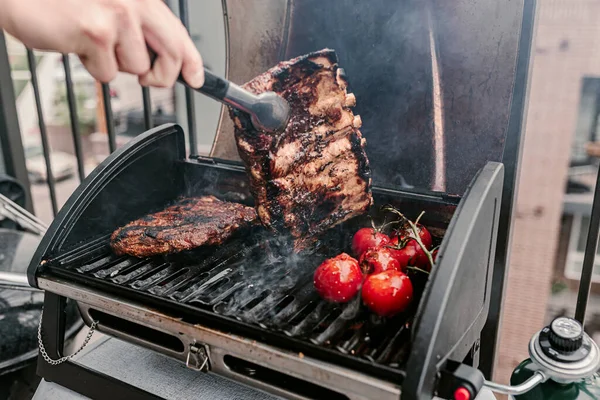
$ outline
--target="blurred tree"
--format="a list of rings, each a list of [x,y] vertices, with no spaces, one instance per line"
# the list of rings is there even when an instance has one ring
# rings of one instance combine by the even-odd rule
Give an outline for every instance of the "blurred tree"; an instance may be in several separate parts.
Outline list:
[[[81,90],[77,90],[77,84],[74,89],[79,127],[82,134],[89,134],[95,130],[96,120],[96,113],[95,106],[90,108],[90,96]],[[55,121],[61,125],[70,126],[70,113],[67,98],[66,88],[63,84],[57,91],[54,99],[55,113]]]

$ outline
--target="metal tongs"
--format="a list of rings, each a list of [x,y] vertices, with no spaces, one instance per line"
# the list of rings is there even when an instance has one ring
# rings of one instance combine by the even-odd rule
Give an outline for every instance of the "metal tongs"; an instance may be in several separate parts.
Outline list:
[[[266,92],[256,95],[229,81],[216,75],[207,69],[204,69],[205,82],[202,87],[197,89],[190,86],[185,80],[181,74],[178,77],[177,81],[188,87],[212,98],[229,106],[242,111],[250,115],[253,126],[258,130],[268,132],[280,132],[284,131],[289,121],[291,112],[289,105],[286,100],[272,91]],[[151,62],[152,66],[157,57],[155,52],[148,47]]]
[[[3,216],[15,222],[28,231],[37,235],[42,235],[46,232],[47,227],[43,222],[23,208],[0,193],[0,216]],[[30,286],[26,274],[0,271],[0,288],[7,289],[35,291],[40,290]]]

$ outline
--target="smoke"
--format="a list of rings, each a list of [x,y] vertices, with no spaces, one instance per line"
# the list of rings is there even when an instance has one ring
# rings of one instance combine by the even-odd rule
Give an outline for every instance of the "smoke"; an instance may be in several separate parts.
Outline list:
[[[243,260],[234,267],[244,285],[219,305],[218,312],[252,322],[257,323],[265,317],[273,317],[272,312],[278,302],[297,286],[311,282],[312,272],[316,266],[310,260],[313,254],[309,253],[294,253],[289,238],[282,236],[276,236],[256,245]]]
[[[251,206],[252,202],[247,175],[244,170],[227,169],[216,166],[209,166],[189,164],[185,166],[183,175],[184,183],[184,194],[190,197],[208,195],[212,195],[222,200],[246,204]]]

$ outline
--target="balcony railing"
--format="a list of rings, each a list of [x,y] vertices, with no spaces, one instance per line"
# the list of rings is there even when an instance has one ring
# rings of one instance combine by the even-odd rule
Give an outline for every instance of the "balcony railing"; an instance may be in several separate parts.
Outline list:
[[[34,211],[23,143],[17,114],[16,101],[5,35],[0,30],[0,149],[0,174],[4,166],[6,173],[21,182],[25,188],[27,200],[26,207],[30,212]],[[48,187],[52,212],[55,217],[59,209],[59,203],[57,199],[56,176],[51,162],[50,145],[37,72],[36,58],[32,49],[25,49],[33,92],[46,173],[45,182]],[[62,55],[66,90],[66,95],[74,152],[77,163],[77,174],[80,182],[85,178],[85,170],[82,138],[70,61],[68,55]],[[111,154],[118,147],[109,84],[103,83],[100,88],[104,113],[108,149]],[[146,130],[153,127],[152,107],[149,87],[141,87],[144,125]],[[196,132],[196,121],[194,109],[194,91],[186,86],[185,91],[188,132]],[[189,32],[189,9],[187,0],[179,0],[179,17]],[[188,134],[190,156],[197,155],[197,139],[195,134]]]

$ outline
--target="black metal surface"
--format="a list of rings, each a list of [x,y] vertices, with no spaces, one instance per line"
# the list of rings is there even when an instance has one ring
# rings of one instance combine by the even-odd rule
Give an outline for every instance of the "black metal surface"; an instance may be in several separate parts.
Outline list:
[[[149,130],[153,127],[152,122],[152,109],[150,93],[150,89],[147,87],[142,87],[143,110],[144,124],[145,130]]]
[[[46,180],[48,185],[52,209],[54,217],[57,214],[58,210],[56,195],[55,179],[53,174],[50,156],[50,148],[47,131],[45,123],[41,101],[34,53],[32,49],[27,49],[27,56],[31,77],[31,81],[33,89],[35,101],[35,105],[38,117],[38,122],[46,170]]]
[[[0,193],[23,208],[25,206],[26,196],[25,187],[19,182],[15,179],[9,176],[4,174],[0,174]]]
[[[197,128],[195,110],[194,90],[186,85],[185,87],[186,109],[186,113],[188,125],[188,133],[189,149],[190,156],[194,156],[198,155],[197,136]],[[188,32],[189,30],[189,8],[186,0],[179,0],[179,15],[182,22]]]
[[[67,99],[69,110],[70,121],[74,147],[77,163],[78,174],[80,182],[85,178],[84,159],[82,148],[79,124],[77,113],[77,108],[71,73],[69,55],[63,54],[62,59],[65,75],[65,79]]]
[[[109,151],[112,153],[116,150],[116,137],[115,130],[114,121],[111,102],[110,90],[110,86],[106,83],[102,83],[102,97],[106,122],[106,126],[108,138]]]
[[[484,378],[482,373],[477,369],[464,364],[451,361],[445,363],[445,365],[440,375],[437,396],[444,399],[450,399],[455,398],[455,391],[460,388],[467,389],[472,399],[476,398],[484,384]]]
[[[26,202],[25,207],[28,211],[33,212],[33,205],[31,197],[30,186],[18,121],[13,84],[11,74],[11,69],[5,39],[4,32],[0,32],[0,148],[2,155],[0,162],[4,161],[5,172],[9,175],[15,178],[24,186],[26,193]]]
[[[292,254],[290,243],[255,232],[245,236],[250,239],[233,241],[214,250],[210,248],[177,256],[142,260],[131,257],[116,257],[110,250],[107,237],[101,237],[53,259],[45,264],[45,270],[52,274],[93,286],[186,316],[189,320],[246,335],[322,358],[332,358],[342,365],[346,364],[391,379],[400,379],[402,373],[393,369],[402,367],[409,351],[410,333],[406,315],[387,321],[375,318],[360,305],[358,299],[348,305],[337,306],[322,301],[314,290],[312,280],[315,267],[327,258],[349,250],[351,235],[361,226],[370,226],[367,218],[333,230],[312,251],[297,255]],[[404,211],[415,216],[422,207],[432,219],[427,222],[434,233],[441,236],[455,206],[438,199],[429,198],[429,203],[399,198],[397,193],[391,194],[384,192],[376,194],[379,204],[401,203]],[[199,175],[186,174],[190,180],[204,185],[215,167],[190,164],[191,169],[200,170]],[[232,188],[239,187],[239,177],[244,177],[243,171],[239,168],[229,173],[238,177],[237,181],[230,181],[224,176],[224,182],[214,182],[223,192],[228,181]],[[416,275],[415,286],[425,284]],[[219,175],[228,174],[224,169]]]
[[[459,205],[447,231],[441,246],[436,267],[432,272],[428,285],[415,320],[413,345],[406,371],[420,371],[420,374],[408,374],[404,385],[402,398],[411,400],[432,398],[436,390],[436,377],[445,360],[463,361],[479,339],[481,331],[486,321],[489,306],[499,214],[504,174],[502,164],[489,162],[473,181]]]
[[[583,325],[585,321],[585,314],[588,302],[592,281],[594,267],[594,263],[598,246],[598,242],[600,237],[600,168],[599,168],[595,187],[589,226],[587,235],[586,244],[580,282],[579,285],[577,301],[575,313],[575,318]]]

